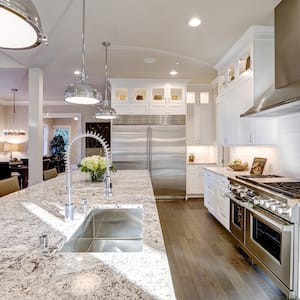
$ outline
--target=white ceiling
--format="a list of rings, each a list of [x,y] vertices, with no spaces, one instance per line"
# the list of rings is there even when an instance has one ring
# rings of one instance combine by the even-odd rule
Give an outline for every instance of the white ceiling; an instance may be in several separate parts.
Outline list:
[[[169,71],[175,68],[178,72],[177,78],[191,79],[191,83],[208,83],[216,77],[216,72],[213,67],[224,54],[250,25],[273,25],[273,9],[281,0],[136,0],[86,0],[86,61],[85,66],[89,76],[88,83],[96,85],[103,93],[104,81],[104,47],[100,44],[104,41],[108,41],[112,44],[108,51],[108,67],[109,77],[146,78],[171,78]],[[44,33],[48,35],[49,43],[48,47],[43,45],[31,50],[21,50],[0,51],[0,99],[10,101],[13,93],[9,90],[13,87],[20,89],[16,95],[16,101],[27,100],[27,67],[41,67],[44,72],[44,100],[51,101],[63,100],[64,89],[72,82],[77,81],[73,71],[81,67],[82,0],[33,0],[42,20]],[[194,16],[202,18],[202,25],[197,28],[192,28],[187,25],[189,19]],[[156,63],[146,65],[143,58],[152,57],[156,59]]]

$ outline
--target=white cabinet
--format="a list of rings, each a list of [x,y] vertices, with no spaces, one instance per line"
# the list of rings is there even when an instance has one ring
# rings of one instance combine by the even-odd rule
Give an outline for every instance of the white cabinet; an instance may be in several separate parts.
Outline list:
[[[218,221],[228,230],[230,226],[230,200],[225,195],[228,189],[229,180],[226,177],[206,169],[204,169],[204,204],[207,208],[211,214],[213,214]]]
[[[217,197],[215,185],[214,180],[214,174],[211,172],[204,170],[204,204],[205,206],[211,214],[215,216],[216,215],[217,207]]]
[[[219,73],[219,94],[217,102],[217,127],[218,143],[221,145],[272,145],[276,143],[275,136],[275,120],[271,118],[240,118],[240,115],[254,105],[255,99],[259,99],[264,92],[269,89],[274,80],[274,45],[273,31],[272,27],[264,26],[252,26],[219,62],[216,67]]]
[[[153,114],[158,115],[171,114],[185,114],[186,110],[185,106],[186,88],[187,80],[169,80],[167,84],[166,80],[142,79],[109,79],[111,86],[111,104],[116,110],[118,114]]]
[[[196,164],[187,164],[186,167],[186,199],[193,197],[196,197],[203,196],[204,192],[204,168],[208,165],[202,164],[198,164],[194,163]]]
[[[150,87],[150,92],[151,96],[149,108],[149,114],[168,114],[172,115],[182,114],[186,114],[186,106],[185,102],[186,94],[186,86],[181,84],[173,85],[160,83],[160,85]]]
[[[186,135],[187,145],[210,145],[215,144],[215,115],[213,103],[210,98],[209,103],[204,104],[200,102],[200,99],[196,99],[194,103],[188,103],[186,106]]]

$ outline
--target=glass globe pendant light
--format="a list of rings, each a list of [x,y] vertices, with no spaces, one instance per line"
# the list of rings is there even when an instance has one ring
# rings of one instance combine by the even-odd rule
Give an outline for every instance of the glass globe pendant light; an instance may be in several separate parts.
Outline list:
[[[94,115],[95,118],[98,119],[115,119],[117,116],[115,109],[110,106],[108,98],[108,77],[107,54],[107,50],[110,45],[110,43],[108,42],[103,42],[102,44],[105,48],[105,96],[103,106],[99,106],[96,111]]]
[[[87,83],[87,73],[84,68],[85,60],[85,0],[83,0],[83,11],[82,34],[82,69],[80,73],[80,82],[71,84],[65,89],[64,96],[65,101],[69,103],[78,104],[90,105],[99,103],[101,99],[101,95],[95,87]]]
[[[47,36],[42,33],[42,27],[40,19],[38,12],[33,4],[31,0],[0,0],[0,48],[5,49],[17,50],[34,48],[42,43],[47,43]]]

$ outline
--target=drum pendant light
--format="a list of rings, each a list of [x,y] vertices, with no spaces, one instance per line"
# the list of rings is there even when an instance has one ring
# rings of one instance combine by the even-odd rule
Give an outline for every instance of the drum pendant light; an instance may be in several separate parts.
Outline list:
[[[104,101],[103,106],[99,106],[96,111],[94,115],[95,118],[98,119],[115,119],[117,116],[117,114],[114,108],[113,109],[109,103],[108,96],[108,77],[107,54],[107,50],[110,45],[110,43],[108,42],[103,42],[102,44],[105,48],[105,97]]]
[[[85,0],[83,0],[82,35],[82,69],[80,73],[80,82],[78,83],[70,84],[66,89],[64,94],[64,98],[66,102],[76,104],[81,104],[88,105],[95,104],[99,103],[101,99],[101,95],[95,87],[91,85],[86,82],[87,78],[87,73],[84,66],[85,62]]]
[[[5,49],[17,50],[34,48],[42,43],[47,43],[47,36],[42,33],[42,27],[39,15],[37,10],[33,4],[30,0],[0,0],[0,48]]]

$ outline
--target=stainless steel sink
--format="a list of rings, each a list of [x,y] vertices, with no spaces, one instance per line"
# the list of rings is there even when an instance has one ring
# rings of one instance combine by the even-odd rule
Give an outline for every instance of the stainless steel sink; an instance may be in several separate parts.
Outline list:
[[[122,208],[104,209],[94,208],[73,235],[64,245],[61,250],[61,252],[140,252],[143,248],[143,235],[142,224],[143,208]]]

